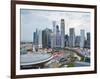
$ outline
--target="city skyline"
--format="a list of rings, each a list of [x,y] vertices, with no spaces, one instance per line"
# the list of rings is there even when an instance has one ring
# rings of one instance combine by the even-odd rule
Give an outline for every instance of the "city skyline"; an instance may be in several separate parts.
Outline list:
[[[90,24],[90,13],[80,12],[70,12],[66,11],[65,13],[65,11],[61,12],[57,11],[49,11],[33,10],[27,10],[21,9],[21,41],[33,41],[32,38],[33,40],[32,36],[33,32],[37,29],[41,29],[42,30],[46,28],[48,28],[52,30],[53,30],[53,21],[56,21],[56,23],[59,27],[61,23],[60,20],[63,19],[65,20],[65,34],[68,34],[69,36],[69,28],[75,28],[75,33],[76,35],[80,35],[80,30],[83,29],[84,29],[86,33],[85,32],[85,36],[87,32],[90,32],[90,26],[89,28]]]
[[[87,47],[85,48],[90,48],[90,35],[91,37],[90,32],[87,32],[85,36],[85,30],[81,29],[80,31],[80,35],[75,35],[75,29],[74,28],[70,28],[69,30],[70,34],[68,35],[69,34],[64,34],[64,31],[61,32],[61,30],[59,30],[59,26],[57,25],[55,25],[55,30],[53,25],[53,30],[54,28],[53,32],[51,29],[47,28],[43,30],[36,29],[36,30],[37,31],[33,32],[33,44],[36,48],[40,47],[38,48],[63,48],[67,46],[68,47],[78,47],[82,48]],[[63,31],[62,23],[61,22],[61,26],[60,26]]]

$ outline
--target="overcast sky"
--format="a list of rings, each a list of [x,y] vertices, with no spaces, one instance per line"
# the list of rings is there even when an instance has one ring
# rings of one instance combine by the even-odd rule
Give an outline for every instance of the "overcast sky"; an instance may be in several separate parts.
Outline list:
[[[50,11],[46,10],[42,10],[26,9],[22,9],[20,10],[21,18],[21,41],[32,41],[33,39],[33,32],[35,32],[37,27],[37,29],[39,29],[44,30],[42,29],[48,28],[53,29],[53,25],[52,22],[55,21],[56,21],[56,24],[59,25],[59,29],[60,27],[61,18],[62,19],[66,20],[65,21],[65,33],[68,34],[69,34],[69,28],[75,28],[75,35],[80,35],[80,30],[83,29],[84,29],[86,34],[86,32],[90,32],[90,26],[91,26],[90,24],[91,20],[90,13],[88,12],[78,12],[62,11],[54,11],[48,10]]]

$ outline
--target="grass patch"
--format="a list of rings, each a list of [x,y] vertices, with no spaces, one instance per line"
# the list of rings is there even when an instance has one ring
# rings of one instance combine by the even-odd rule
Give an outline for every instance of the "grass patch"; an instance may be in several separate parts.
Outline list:
[[[85,59],[85,57],[81,57],[81,60],[79,61],[84,61]]]
[[[74,63],[70,63],[70,65],[69,63],[67,67],[75,67]]]

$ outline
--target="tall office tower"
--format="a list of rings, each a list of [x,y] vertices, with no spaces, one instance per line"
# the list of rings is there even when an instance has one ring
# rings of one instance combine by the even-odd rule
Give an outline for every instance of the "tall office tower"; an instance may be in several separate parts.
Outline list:
[[[36,33],[37,32],[33,32],[33,44],[34,46],[36,39],[35,41]]]
[[[75,32],[74,28],[70,28],[69,31],[70,32],[69,36],[70,34],[69,39],[69,45],[70,47],[74,47],[75,45]]]
[[[33,34],[33,42],[32,46],[33,48],[33,52],[35,52],[35,35],[36,35],[34,31]]]
[[[54,33],[52,32],[50,36],[51,36],[51,48],[54,48]]]
[[[84,30],[80,30],[80,48],[84,48],[85,40],[85,31]]]
[[[51,48],[51,35],[52,31],[49,29],[47,28],[43,30],[42,33],[42,44],[43,48]]]
[[[87,35],[87,48],[90,48],[90,32],[88,32]]]
[[[64,48],[65,46],[65,24],[64,19],[61,19],[61,48]]]
[[[56,46],[54,47],[61,47],[61,37],[59,29],[59,26],[57,24],[56,29]]]
[[[38,49],[38,30],[37,28],[35,34],[36,32],[35,43],[34,47],[37,49]]]
[[[76,36],[75,39],[75,47],[80,47],[80,36]]]
[[[42,32],[43,31],[39,30],[38,41],[38,47],[41,48],[42,48]]]
[[[42,32],[42,42],[43,48],[46,48],[47,44],[47,38],[46,40],[47,36],[46,31],[44,29]]]
[[[38,30],[37,28],[35,33],[34,31],[33,39],[34,43],[34,47],[37,48],[38,48]]]
[[[68,47],[69,45],[69,36],[67,35],[65,35],[65,46]]]
[[[53,31],[55,35],[56,33],[56,21],[53,21]]]
[[[52,37],[53,41],[52,39],[53,43],[52,47],[53,49],[56,45],[56,21],[53,21],[53,32]]]

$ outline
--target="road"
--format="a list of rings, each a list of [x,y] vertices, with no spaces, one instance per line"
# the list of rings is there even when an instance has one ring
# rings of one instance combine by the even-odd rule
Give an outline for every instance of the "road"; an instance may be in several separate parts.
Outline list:
[[[76,61],[75,64],[76,67],[88,66],[90,66],[90,63],[86,62],[80,62]]]

